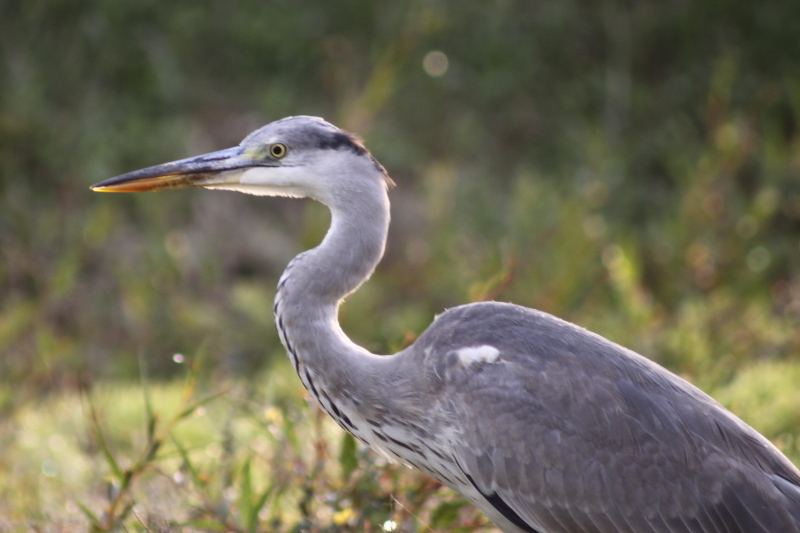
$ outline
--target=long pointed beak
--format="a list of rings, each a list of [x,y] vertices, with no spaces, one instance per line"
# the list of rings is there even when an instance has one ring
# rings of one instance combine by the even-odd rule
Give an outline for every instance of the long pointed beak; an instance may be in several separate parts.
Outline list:
[[[91,190],[101,192],[139,192],[230,184],[238,183],[243,170],[257,166],[268,166],[263,162],[256,161],[248,157],[244,148],[239,146],[223,150],[146,168],[114,177],[91,186]]]

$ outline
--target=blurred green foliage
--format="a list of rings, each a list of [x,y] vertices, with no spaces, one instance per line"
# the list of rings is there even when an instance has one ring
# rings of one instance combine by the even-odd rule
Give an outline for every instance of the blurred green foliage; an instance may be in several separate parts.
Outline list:
[[[317,243],[328,226],[326,209],[309,202],[244,197],[233,193],[187,191],[137,195],[90,194],[88,185],[126,171],[236,144],[247,132],[289,114],[316,114],[360,134],[399,185],[392,191],[393,221],[386,258],[374,276],[342,309],[343,329],[374,352],[392,352],[421,332],[442,308],[489,297],[535,307],[568,319],[646,355],[708,390],[797,459],[800,424],[796,380],[800,350],[800,3],[783,1],[475,1],[471,0],[170,2],[119,0],[0,0],[0,425],[14,429],[45,393],[63,391],[72,399],[81,382],[138,379],[140,357],[157,379],[176,374],[172,354],[208,346],[208,380],[246,374],[284,361],[269,309],[278,275],[294,254]],[[256,476],[256,464],[241,462],[236,476]],[[460,512],[455,506],[432,515],[437,524]],[[340,455],[346,479],[352,456]],[[0,478],[8,474],[8,457],[0,463]]]
[[[374,350],[387,351],[403,342],[404,332],[419,333],[438,310],[472,299],[492,297],[537,307],[585,325],[686,372],[694,372],[695,347],[667,332],[692,312],[712,330],[698,333],[709,345],[704,361],[787,355],[797,348],[796,326],[800,315],[800,156],[797,151],[800,98],[800,6],[785,2],[492,2],[298,2],[180,3],[59,1],[3,2],[0,6],[0,245],[0,321],[1,379],[14,383],[36,376],[36,387],[60,385],[77,371],[124,378],[137,372],[131,353],[143,352],[156,373],[169,373],[169,355],[210,341],[220,369],[246,372],[281,352],[268,311],[275,279],[292,254],[317,242],[328,224],[324,208],[293,202],[236,197],[199,191],[125,197],[90,195],[86,185],[128,170],[235,144],[250,130],[287,114],[319,114],[362,135],[396,180],[394,224],[387,258],[375,280],[343,310],[348,331]],[[748,307],[774,325],[735,341],[720,322],[740,324]],[[443,74],[423,65],[433,49],[446,54]]]

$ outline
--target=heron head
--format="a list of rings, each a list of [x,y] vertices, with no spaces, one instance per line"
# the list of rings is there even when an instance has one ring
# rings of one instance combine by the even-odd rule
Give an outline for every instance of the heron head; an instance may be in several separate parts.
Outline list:
[[[230,190],[265,196],[309,197],[328,204],[343,189],[347,190],[353,185],[370,183],[391,184],[386,172],[364,147],[358,138],[319,118],[296,115],[269,124],[250,134],[236,147],[150,167],[118,176],[93,185],[90,189],[101,192],[138,192],[195,187]]]

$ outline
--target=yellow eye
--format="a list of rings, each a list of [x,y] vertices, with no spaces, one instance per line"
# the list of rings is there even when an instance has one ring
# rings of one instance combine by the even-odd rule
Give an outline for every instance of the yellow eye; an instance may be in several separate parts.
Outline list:
[[[276,143],[271,145],[269,149],[270,155],[276,159],[280,159],[284,157],[287,153],[288,149],[284,144]]]

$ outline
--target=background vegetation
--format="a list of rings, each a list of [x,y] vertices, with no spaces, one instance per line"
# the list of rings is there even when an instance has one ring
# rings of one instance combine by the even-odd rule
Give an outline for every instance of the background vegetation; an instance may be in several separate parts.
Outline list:
[[[358,447],[304,402],[299,382],[286,367],[269,308],[278,275],[293,254],[318,242],[327,227],[327,212],[313,203],[199,190],[126,196],[91,194],[87,185],[129,170],[233,145],[253,129],[287,114],[315,114],[358,133],[399,184],[392,193],[393,223],[387,256],[373,279],[341,311],[345,331],[374,352],[390,353],[417,334],[445,307],[488,297],[536,307],[598,332],[655,360],[699,385],[777,443],[797,464],[800,453],[800,3],[775,0],[763,2],[450,0],[387,1],[180,1],[0,0],[0,529],[63,531],[124,528],[131,530],[476,530],[486,523],[461,501],[418,475],[388,466]]]

